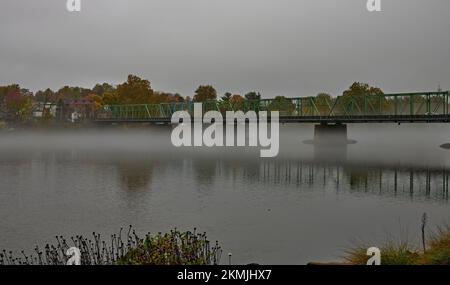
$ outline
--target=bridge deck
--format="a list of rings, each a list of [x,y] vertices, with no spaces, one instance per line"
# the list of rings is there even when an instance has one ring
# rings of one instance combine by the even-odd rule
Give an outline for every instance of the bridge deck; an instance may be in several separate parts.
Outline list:
[[[446,123],[450,122],[450,115],[437,115],[429,116],[425,115],[403,116],[385,116],[354,116],[350,117],[342,116],[327,117],[313,116],[306,116],[302,117],[294,116],[282,116],[278,119],[280,123],[328,123],[332,124],[343,123]],[[113,118],[109,119],[97,119],[96,122],[101,123],[150,123],[171,124],[171,118],[131,118],[127,119],[123,118],[119,120]],[[270,116],[268,120],[270,123]]]

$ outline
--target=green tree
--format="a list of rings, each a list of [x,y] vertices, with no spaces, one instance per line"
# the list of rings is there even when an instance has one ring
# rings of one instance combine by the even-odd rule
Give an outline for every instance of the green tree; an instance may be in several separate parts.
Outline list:
[[[194,102],[203,102],[212,100],[216,100],[217,96],[217,93],[215,89],[210,85],[200,85],[195,92],[194,99],[193,97]]]
[[[245,99],[251,101],[257,101],[261,100],[261,94],[258,92],[253,91],[251,92],[250,92],[244,95]]]
[[[292,103],[292,101],[283,96],[276,96],[271,102],[267,108],[271,111],[279,111],[281,116],[282,115],[288,115],[292,113],[295,109],[295,104]]]
[[[222,113],[223,113],[227,111],[231,111],[232,109],[230,104],[230,100],[232,96],[233,95],[229,92],[226,92],[220,99],[219,103],[218,101],[219,109]]]
[[[227,92],[224,94],[225,95],[221,97],[221,100],[224,102],[229,102],[229,101],[232,96],[233,95],[229,92]]]

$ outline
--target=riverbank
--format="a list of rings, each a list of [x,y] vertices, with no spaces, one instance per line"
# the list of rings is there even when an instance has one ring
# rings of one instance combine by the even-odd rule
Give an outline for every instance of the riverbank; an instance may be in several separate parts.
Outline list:
[[[380,248],[381,254],[381,265],[450,265],[450,228],[446,227],[445,229],[439,229],[438,232],[433,235],[430,241],[426,243],[425,251],[416,247],[406,242],[402,242],[397,244],[389,243]],[[366,253],[368,247],[364,247],[360,246],[349,251],[344,259],[346,263],[353,265],[365,265],[367,261],[368,257]]]
[[[73,245],[80,250],[80,263],[86,265],[103,265],[107,264],[128,265],[211,265],[220,263],[222,250],[218,242],[212,243],[208,240],[206,233],[197,233],[195,228],[193,232],[181,232],[176,229],[164,234],[160,233],[152,235],[148,232],[142,240],[130,226],[124,239],[122,239],[122,229],[116,234],[111,235],[110,241],[105,241],[98,233],[93,233],[93,238],[86,238],[80,235],[66,239],[61,236],[56,237],[56,243],[52,245],[48,244],[41,248],[36,246],[35,252],[29,255],[22,251],[20,255],[16,255],[11,251],[4,250],[0,252],[0,265],[65,265],[71,257],[66,254]],[[450,225],[440,229],[432,235],[422,250],[407,242],[395,243],[391,242],[380,247],[381,257],[381,265],[450,265]],[[367,251],[369,244],[356,247],[347,251],[342,262],[321,263],[317,262],[308,263],[308,265],[366,265],[368,260]]]

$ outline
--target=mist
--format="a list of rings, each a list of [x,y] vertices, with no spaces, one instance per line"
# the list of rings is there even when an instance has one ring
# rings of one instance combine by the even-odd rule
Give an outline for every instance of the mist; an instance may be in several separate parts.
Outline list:
[[[345,145],[333,144],[323,147],[308,144],[304,142],[314,137],[314,126],[310,124],[288,124],[280,126],[280,153],[273,159],[280,160],[330,162],[341,164],[372,165],[397,165],[427,167],[448,167],[450,160],[450,151],[439,147],[443,144],[450,142],[449,127],[444,124],[361,124],[348,125],[348,138],[357,143]],[[107,154],[118,159],[143,160],[163,159],[176,160],[191,159],[228,160],[247,160],[255,162],[265,160],[259,156],[260,146],[254,147],[247,146],[243,147],[173,147],[170,139],[172,128],[167,126],[155,126],[142,129],[109,128],[65,131],[19,131],[3,134],[0,143],[0,151],[3,157],[14,154],[31,154],[39,152],[59,152],[88,153],[91,160],[97,156]]]

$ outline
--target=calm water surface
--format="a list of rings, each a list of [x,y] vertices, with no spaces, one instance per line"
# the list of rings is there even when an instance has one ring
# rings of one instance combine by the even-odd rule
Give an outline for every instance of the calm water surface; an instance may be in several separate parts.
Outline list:
[[[369,241],[375,246],[391,238],[418,241],[421,213],[428,212],[431,230],[434,225],[442,225],[450,221],[450,208],[448,200],[448,176],[450,168],[450,151],[439,148],[441,144],[450,142],[450,125],[406,125],[374,124],[370,125],[349,125],[349,138],[357,140],[357,144],[325,149],[302,143],[313,137],[313,125],[281,125],[281,144],[279,157],[260,159],[258,149],[250,148],[175,149],[170,142],[170,129],[163,127],[150,127],[140,131],[131,129],[64,132],[21,132],[0,134],[0,248],[32,250],[36,244],[43,245],[57,235],[89,234],[95,231],[107,236],[132,223],[139,233],[167,231],[175,227],[184,230],[191,230],[195,227],[206,232],[211,240],[219,240],[224,250],[223,262],[227,262],[226,253],[233,252],[233,263],[302,264],[311,261],[337,261],[346,249],[360,240]]]

